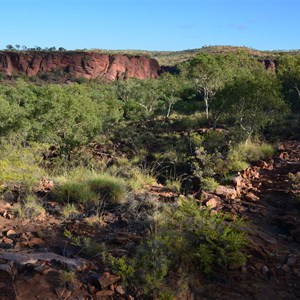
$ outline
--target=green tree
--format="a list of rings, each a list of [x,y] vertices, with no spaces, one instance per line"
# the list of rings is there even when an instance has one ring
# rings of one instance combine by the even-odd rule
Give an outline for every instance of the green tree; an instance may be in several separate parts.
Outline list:
[[[252,58],[244,52],[239,52],[237,53],[217,54],[199,53],[191,62],[189,66],[189,77],[193,80],[196,91],[203,98],[205,105],[205,109],[207,120],[209,117],[209,107],[214,99],[217,92],[223,88],[226,83],[232,80],[240,74],[248,74],[258,69],[262,69],[262,64],[258,63],[257,59]]]
[[[293,111],[300,111],[300,54],[294,55],[287,54],[280,57],[278,61],[278,65],[277,72],[279,78],[282,82],[284,96],[290,104]]]
[[[167,73],[163,75],[164,76],[160,79],[161,81],[162,95],[162,101],[165,107],[165,117],[168,119],[172,111],[172,109],[175,104],[180,98],[180,94],[183,89],[184,82],[183,81],[181,77],[172,75],[169,73]]]
[[[219,109],[231,115],[235,120],[235,124],[239,126],[246,135],[246,142],[250,139],[252,135],[257,133],[267,125],[275,121],[278,116],[282,116],[287,109],[286,103],[285,103],[281,93],[280,83],[275,76],[264,72],[259,72],[255,75],[251,76],[242,76],[227,84],[217,96],[216,107],[219,103]]]

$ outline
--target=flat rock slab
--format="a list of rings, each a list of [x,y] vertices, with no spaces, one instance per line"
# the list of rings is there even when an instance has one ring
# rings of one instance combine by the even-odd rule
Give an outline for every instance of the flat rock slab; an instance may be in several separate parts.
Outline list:
[[[52,252],[31,253],[29,252],[10,252],[6,251],[0,253],[0,259],[3,259],[7,261],[11,261],[23,265],[36,265],[40,261],[44,261],[49,262],[53,260],[62,264],[68,268],[73,271],[82,271],[88,268],[90,264],[89,262],[81,258],[72,259],[57,254]]]

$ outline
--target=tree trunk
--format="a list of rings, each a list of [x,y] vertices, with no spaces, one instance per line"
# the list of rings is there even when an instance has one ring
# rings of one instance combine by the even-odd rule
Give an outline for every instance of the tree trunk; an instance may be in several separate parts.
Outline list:
[[[204,98],[205,104],[206,110],[205,108],[206,113],[206,117],[208,120],[209,116],[209,109],[208,98],[206,95]]]

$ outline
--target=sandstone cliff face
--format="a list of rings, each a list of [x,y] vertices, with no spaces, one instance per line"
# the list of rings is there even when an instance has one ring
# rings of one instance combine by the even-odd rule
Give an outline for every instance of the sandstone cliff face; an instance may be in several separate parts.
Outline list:
[[[31,76],[39,76],[46,73],[53,72],[59,72],[63,74],[75,77],[83,77],[89,79],[95,79],[95,78],[113,81],[120,78],[133,77],[140,79],[144,79],[157,78],[160,71],[160,66],[156,60],[141,56],[111,55],[92,52],[26,52],[0,51],[0,72],[10,75],[21,73]]]

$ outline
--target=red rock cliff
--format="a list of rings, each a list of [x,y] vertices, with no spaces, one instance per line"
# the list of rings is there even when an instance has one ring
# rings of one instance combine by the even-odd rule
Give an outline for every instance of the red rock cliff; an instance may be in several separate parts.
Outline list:
[[[8,75],[22,73],[31,76],[39,76],[44,73],[55,72],[59,71],[66,75],[70,75],[76,77],[83,77],[89,79],[93,79],[97,78],[111,81],[119,78],[132,77],[142,79],[157,78],[160,70],[160,66],[156,60],[146,57],[141,56],[111,55],[92,52],[26,52],[4,51],[0,51],[0,71]]]

